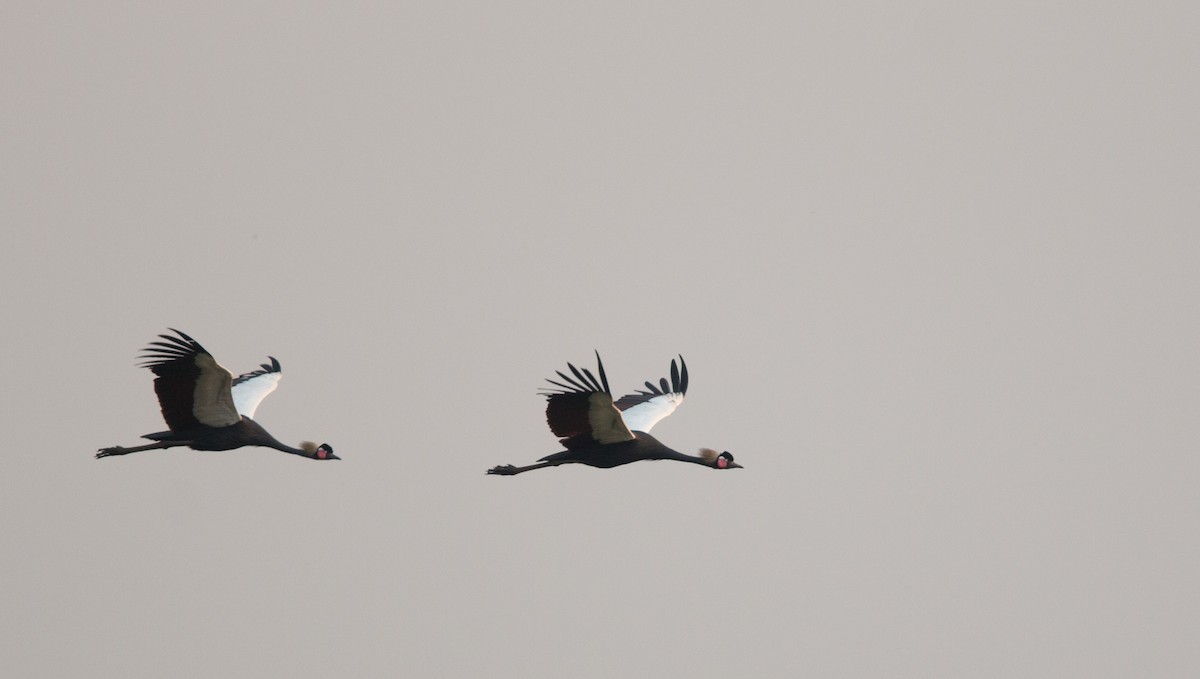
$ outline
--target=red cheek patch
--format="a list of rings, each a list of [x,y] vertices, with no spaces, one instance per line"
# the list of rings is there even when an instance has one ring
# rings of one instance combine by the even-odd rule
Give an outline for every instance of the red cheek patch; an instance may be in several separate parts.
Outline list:
[[[317,455],[318,459],[322,459],[323,460],[327,458],[327,453],[324,449],[320,449],[317,451]]]
[[[717,462],[719,468],[724,469],[728,467],[728,462],[726,458],[720,457]]]

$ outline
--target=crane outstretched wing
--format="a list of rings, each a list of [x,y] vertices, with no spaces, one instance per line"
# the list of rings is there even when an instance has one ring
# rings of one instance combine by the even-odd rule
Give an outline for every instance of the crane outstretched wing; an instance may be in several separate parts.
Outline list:
[[[260,369],[240,375],[232,381],[231,391],[234,406],[239,414],[252,419],[257,408],[264,398],[275,390],[281,378],[281,366],[277,359],[269,356],[270,362],[261,364]]]
[[[612,444],[635,439],[613,402],[603,366],[597,351],[599,380],[586,368],[580,370],[568,362],[568,367],[575,379],[559,371],[555,372],[565,383],[547,379],[557,389],[547,389],[543,392],[548,400],[546,414],[548,424],[552,432],[560,438],[560,443],[569,450],[588,447],[597,444]]]
[[[632,431],[649,432],[653,426],[673,412],[683,402],[688,386],[688,372],[683,358],[679,355],[679,365],[672,359],[670,372],[671,380],[670,385],[665,378],[661,378],[657,386],[648,381],[645,384],[648,390],[640,390],[636,393],[623,396],[615,402],[615,407],[620,410],[625,425]]]
[[[201,425],[216,427],[228,426],[240,422],[240,415],[234,405],[231,393],[232,376],[195,340],[179,330],[168,328],[179,336],[159,335],[163,341],[154,341],[143,351],[141,367],[147,367],[157,376],[154,385],[164,419],[171,431],[182,431]]]

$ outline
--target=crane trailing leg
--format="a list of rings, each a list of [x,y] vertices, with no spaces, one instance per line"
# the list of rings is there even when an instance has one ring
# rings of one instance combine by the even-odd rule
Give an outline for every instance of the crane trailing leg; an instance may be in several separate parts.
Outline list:
[[[573,460],[557,460],[538,463],[522,467],[518,467],[511,465],[499,465],[488,470],[486,474],[493,475],[513,475],[536,469],[564,464]]]
[[[188,441],[160,441],[155,443],[128,448],[119,446],[104,448],[99,450],[95,457],[98,459],[111,456],[123,455],[135,452],[158,449],[164,449],[177,446],[188,445]]]

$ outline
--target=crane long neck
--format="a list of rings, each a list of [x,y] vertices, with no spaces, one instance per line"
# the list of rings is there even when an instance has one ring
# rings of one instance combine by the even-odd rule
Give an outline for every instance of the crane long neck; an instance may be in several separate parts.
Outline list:
[[[306,457],[313,457],[308,452],[302,449],[289,446],[277,441],[275,441],[269,446],[275,449],[284,452],[298,455]]]
[[[282,452],[308,457],[312,457],[311,453],[301,448],[293,447],[283,443],[275,438],[261,426],[249,418],[244,418],[243,422],[251,434],[256,444],[278,450]]]
[[[704,457],[685,454],[668,447],[646,432],[637,432],[635,435],[639,446],[644,453],[646,459],[672,460],[697,464],[709,467],[713,466],[712,461]]]
[[[669,453],[662,459],[669,459],[684,462],[688,462],[702,465],[708,467],[712,466],[711,460],[698,456],[689,455],[672,450],[669,450]]]

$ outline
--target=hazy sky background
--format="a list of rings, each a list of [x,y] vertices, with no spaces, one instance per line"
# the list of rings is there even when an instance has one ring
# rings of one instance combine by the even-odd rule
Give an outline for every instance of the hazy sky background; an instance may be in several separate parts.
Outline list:
[[[7,439],[0,485],[0,655],[10,676],[165,677],[1107,677],[1200,675],[1200,493],[1200,227],[1200,12],[1194,2],[438,3],[7,3],[0,12],[0,273]],[[329,441],[344,461],[318,464],[269,450],[149,452],[97,462],[94,451],[163,428],[147,371],[134,368],[136,352],[169,325],[192,334],[235,374],[276,355],[286,376],[256,418],[282,441]],[[728,473],[660,461],[604,470],[566,466],[503,479],[483,474],[496,463],[526,464],[558,449],[535,389],[567,361],[589,364],[599,348],[615,392],[664,376],[674,353],[689,361],[689,400],[654,433],[682,451],[730,449],[746,470]]]

